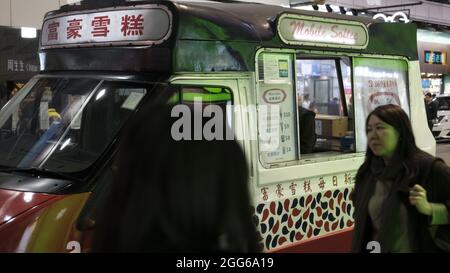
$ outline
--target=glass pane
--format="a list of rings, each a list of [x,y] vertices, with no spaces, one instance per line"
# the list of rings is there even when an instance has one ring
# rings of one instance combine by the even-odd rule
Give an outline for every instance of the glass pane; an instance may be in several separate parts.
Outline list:
[[[0,126],[1,130],[0,141],[0,165],[8,166],[16,168],[44,168],[50,171],[68,173],[81,171],[92,165],[111,142],[124,122],[136,108],[142,99],[149,91],[147,86],[137,84],[121,82],[104,82],[100,85],[100,80],[82,79],[49,78],[40,80],[28,90],[22,90],[23,99],[8,105],[0,111],[0,116],[4,114],[9,117]]]
[[[49,79],[40,79],[31,89],[19,91],[27,94],[22,93],[23,99],[12,104],[8,104],[2,111],[0,115],[4,114],[9,117],[4,124],[1,124],[2,134],[0,141],[0,165],[23,168],[38,167],[46,158],[65,131],[73,119],[73,114],[79,110],[87,97],[93,91],[100,81],[96,80],[76,79],[60,79],[53,78]]]
[[[191,131],[184,128],[178,128],[180,134],[179,139],[195,139],[199,140],[203,138],[208,140],[219,139],[217,140],[230,139],[234,137],[233,132],[234,127],[233,120],[233,99],[232,92],[228,88],[222,87],[188,86],[185,86],[180,89],[179,94],[176,94],[169,100],[173,103],[177,103],[190,107],[185,109],[191,112],[185,114],[190,114],[191,120],[187,121],[191,127]],[[184,112],[182,108],[180,112]],[[191,133],[186,133],[188,131]]]
[[[407,63],[402,60],[379,59],[371,58],[354,58],[354,67],[355,111],[357,142],[357,151],[365,151],[367,140],[365,130],[365,121],[369,113],[378,106],[388,104],[393,104],[401,106],[409,116],[408,92],[407,87]]]
[[[296,63],[297,67],[297,87],[299,122],[298,126],[299,130],[301,154],[309,154],[300,158],[317,157],[316,153],[327,153],[321,156],[330,155],[330,152],[346,152],[354,150],[353,124],[353,120],[349,120],[348,113],[348,109],[344,109],[344,106],[348,106],[348,103],[342,103],[352,96],[350,68],[345,64],[349,62],[349,58],[343,58],[340,62],[345,97],[342,97],[339,81],[338,72],[335,59],[298,59]]]

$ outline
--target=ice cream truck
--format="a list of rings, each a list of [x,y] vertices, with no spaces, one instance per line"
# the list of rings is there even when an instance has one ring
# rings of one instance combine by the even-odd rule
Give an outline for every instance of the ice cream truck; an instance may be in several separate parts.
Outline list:
[[[245,153],[250,173],[248,181],[252,196],[253,221],[258,231],[265,252],[346,252],[350,251],[354,209],[351,198],[355,174],[364,160],[366,147],[365,120],[369,112],[381,104],[399,104],[411,118],[418,146],[433,155],[435,151],[435,143],[427,125],[422,93],[416,41],[416,27],[412,24],[386,22],[364,17],[300,10],[265,4],[209,1],[125,1],[115,1],[114,6],[89,1],[63,6],[58,10],[47,13],[43,21],[39,52],[40,60],[40,73],[32,79],[0,111],[0,252],[86,252],[90,250],[97,206],[104,190],[113,177],[112,163],[119,141],[118,135],[133,113],[158,101],[192,101],[197,97],[202,104],[227,106],[226,119]],[[310,122],[303,122],[309,114]]]

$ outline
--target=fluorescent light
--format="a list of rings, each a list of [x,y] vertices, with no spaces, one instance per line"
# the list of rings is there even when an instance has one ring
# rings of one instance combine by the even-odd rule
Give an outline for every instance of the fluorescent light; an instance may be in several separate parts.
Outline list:
[[[26,27],[21,27],[21,37],[24,38],[36,38],[37,36],[37,30],[36,28]]]
[[[434,32],[426,30],[421,29],[417,29],[417,40],[423,42],[435,43],[442,44],[450,44],[450,34],[449,34],[442,32]]]

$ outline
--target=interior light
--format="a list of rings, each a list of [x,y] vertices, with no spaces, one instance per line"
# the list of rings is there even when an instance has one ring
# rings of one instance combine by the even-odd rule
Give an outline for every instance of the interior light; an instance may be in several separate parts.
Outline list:
[[[36,28],[28,27],[21,27],[21,37],[24,38],[36,38],[37,36],[37,30]]]
[[[430,31],[423,29],[418,29],[417,32],[417,40],[423,42],[427,42],[434,43],[443,44],[447,45],[450,44],[450,34],[442,32],[436,32]]]

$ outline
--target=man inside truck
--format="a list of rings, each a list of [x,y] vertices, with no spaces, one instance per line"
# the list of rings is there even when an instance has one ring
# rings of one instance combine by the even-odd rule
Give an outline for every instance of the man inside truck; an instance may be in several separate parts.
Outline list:
[[[308,109],[303,107],[300,100],[301,96],[299,96],[298,111],[298,116],[300,143],[300,150],[301,154],[313,153],[316,141],[315,124],[315,119],[316,113]]]

